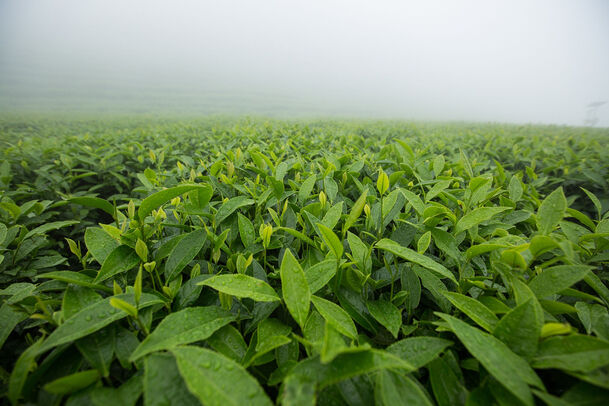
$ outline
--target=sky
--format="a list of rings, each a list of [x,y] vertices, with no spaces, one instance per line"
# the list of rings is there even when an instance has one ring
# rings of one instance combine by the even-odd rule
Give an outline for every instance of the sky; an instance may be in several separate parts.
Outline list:
[[[135,113],[246,114],[277,116],[328,116],[430,120],[450,120],[583,125],[590,102],[609,101],[609,0],[446,1],[238,0],[209,1],[99,0],[0,0],[0,111],[69,111]],[[609,103],[597,108],[598,126],[609,127]]]

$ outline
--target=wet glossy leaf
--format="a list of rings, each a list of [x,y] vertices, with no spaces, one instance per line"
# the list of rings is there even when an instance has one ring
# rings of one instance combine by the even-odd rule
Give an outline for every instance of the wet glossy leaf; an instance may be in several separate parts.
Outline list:
[[[400,404],[408,404],[426,406],[432,406],[433,404],[420,385],[413,381],[413,378],[390,371],[381,371],[377,376],[375,397],[380,405],[389,406]]]
[[[190,307],[169,315],[163,319],[150,335],[145,338],[132,354],[130,358],[132,362],[151,352],[169,349],[173,348],[179,345],[188,344],[207,339],[216,331],[235,320],[235,316],[228,312],[218,307],[212,306],[206,307]]]
[[[496,325],[493,332],[494,336],[509,346],[512,351],[521,356],[528,359],[532,357],[537,350],[538,343],[542,328],[541,321],[543,318],[542,309],[533,297],[513,309],[503,316]]]
[[[383,239],[374,245],[377,248],[385,250],[401,258],[419,265],[432,271],[442,278],[447,278],[456,283],[457,283],[455,277],[447,268],[428,257],[418,253],[406,247],[401,246],[399,243],[388,239]]]
[[[213,406],[238,405],[273,405],[270,400],[258,383],[241,365],[215,352],[203,348],[186,346],[177,348],[171,350],[177,361],[178,368],[190,392],[207,405]]]
[[[426,365],[441,354],[447,347],[453,344],[451,341],[436,337],[409,337],[401,340],[387,347],[387,351],[409,362],[416,368],[420,368]]]
[[[400,310],[391,303],[383,300],[379,300],[375,301],[368,301],[367,304],[368,309],[373,317],[382,325],[387,328],[395,338],[397,338],[402,322],[402,318]]]
[[[157,353],[148,355],[144,360],[144,405],[149,406],[158,406],[177,405],[191,406],[200,405],[200,403],[194,395],[190,393],[178,369],[175,356],[165,353]]]
[[[130,270],[139,264],[140,260],[137,254],[133,249],[126,245],[121,245],[114,249],[107,257],[104,262],[93,283],[98,283],[106,280],[116,275]]]
[[[266,302],[275,301],[280,301],[279,297],[273,288],[263,281],[243,274],[230,274],[226,275],[217,275],[198,283],[198,285],[208,286],[220,292],[237,297],[248,298],[258,301]]]
[[[494,337],[483,332],[454,317],[444,314],[440,314],[441,318],[445,320],[456,335],[474,357],[507,389],[522,402],[529,405],[533,405],[533,399],[529,385],[543,387],[541,381],[525,360],[514,353],[503,343]]]
[[[206,240],[206,234],[204,230],[198,229],[187,234],[180,240],[170,254],[165,265],[165,273],[167,280],[170,280],[181,272],[197,255],[203,246]]]
[[[328,248],[333,253],[336,258],[341,258],[344,250],[342,243],[333,231],[329,228],[323,224],[319,223],[317,225],[322,236],[324,242]]]
[[[544,298],[553,294],[558,293],[584,278],[593,267],[582,265],[559,265],[550,268],[546,268],[529,283],[530,288],[538,298]]]
[[[193,184],[191,185],[181,185],[172,187],[155,193],[145,198],[141,203],[138,209],[138,216],[141,222],[153,211],[174,198],[191,191],[198,189],[204,190],[204,193],[209,193],[211,187],[208,185]]]
[[[306,277],[299,262],[298,262],[289,249],[285,253],[282,261],[280,271],[283,299],[290,313],[294,319],[302,328],[304,325],[309,311],[311,299],[311,294]]]
[[[453,305],[464,313],[487,331],[492,332],[499,320],[491,310],[478,301],[470,297],[454,292],[443,291],[442,293]]]
[[[244,196],[237,196],[223,204],[218,210],[215,216],[215,220],[216,224],[219,224],[227,218],[239,208],[251,205],[255,203],[255,201]]]
[[[480,207],[482,208],[477,208],[467,213],[462,217],[458,221],[456,225],[455,224],[454,234],[458,234],[471,228],[485,221],[489,220],[498,214],[510,209],[507,207]]]
[[[336,273],[337,269],[337,265],[335,260],[328,259],[318,263],[308,268],[304,271],[305,275],[311,294],[313,294],[325,286],[332,278]]]
[[[575,334],[567,336],[558,336],[547,338],[540,343],[538,351],[533,360],[532,365],[536,368],[555,368],[569,371],[588,372],[603,366],[609,365],[609,342],[589,336]]]
[[[99,264],[103,264],[110,253],[119,246],[119,243],[101,228],[94,227],[90,227],[86,229],[84,238],[87,249]]]
[[[126,317],[128,313],[118,310],[110,305],[111,296],[95,303],[84,308],[67,320],[50,334],[43,344],[39,348],[39,353],[44,352],[54,347],[86,336],[116,321]],[[138,308],[142,309],[155,304],[159,304],[164,303],[156,296],[151,294],[143,293]],[[127,293],[113,297],[134,305],[134,301],[133,294]]]
[[[87,387],[99,380],[100,376],[97,370],[85,370],[87,371],[78,372],[58,379],[48,383],[44,386],[44,390],[50,393],[62,395],[69,394]]]
[[[559,187],[546,197],[541,204],[537,212],[537,224],[539,231],[543,234],[549,234],[553,229],[563,218],[567,207],[567,202],[562,187]]]
[[[341,333],[348,337],[355,339],[357,335],[357,330],[349,314],[339,306],[332,302],[317,296],[311,296],[311,301],[314,305],[317,311],[321,314],[323,318]]]

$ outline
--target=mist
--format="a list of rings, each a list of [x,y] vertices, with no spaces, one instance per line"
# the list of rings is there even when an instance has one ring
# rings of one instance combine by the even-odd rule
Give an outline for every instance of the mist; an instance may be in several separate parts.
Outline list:
[[[335,1],[152,1],[64,0],[14,1],[0,0],[0,112],[51,112],[189,114],[249,114],[282,117],[340,117],[478,121],[583,125],[590,102],[609,101],[609,1]],[[609,103],[598,107],[596,126],[609,126]]]

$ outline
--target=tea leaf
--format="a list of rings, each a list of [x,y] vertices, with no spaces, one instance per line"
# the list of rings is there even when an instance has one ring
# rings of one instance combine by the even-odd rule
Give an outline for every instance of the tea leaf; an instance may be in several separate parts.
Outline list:
[[[258,383],[243,367],[226,357],[204,348],[184,346],[171,350],[177,361],[178,368],[190,392],[201,402],[211,406],[238,405],[262,405],[269,406],[273,404]]]
[[[285,252],[281,265],[280,274],[284,301],[290,313],[294,319],[302,328],[304,325],[309,311],[311,299],[311,294],[306,277],[299,263],[288,248]]]
[[[151,352],[169,349],[173,348],[179,345],[188,344],[199,341],[205,340],[222,327],[235,320],[235,316],[218,307],[208,306],[210,307],[197,307],[187,308],[175,313],[170,314],[161,321],[154,331],[142,341],[130,357],[130,361],[133,362],[145,355]]]
[[[563,218],[567,207],[567,202],[562,187],[559,187],[545,198],[539,207],[537,214],[537,226],[541,234],[549,234],[553,229]]]
[[[204,281],[197,283],[197,285],[208,286],[223,293],[234,296],[244,298],[249,298],[258,301],[264,302],[279,301],[279,297],[272,287],[263,281],[243,274],[232,274],[230,275],[216,275]]]

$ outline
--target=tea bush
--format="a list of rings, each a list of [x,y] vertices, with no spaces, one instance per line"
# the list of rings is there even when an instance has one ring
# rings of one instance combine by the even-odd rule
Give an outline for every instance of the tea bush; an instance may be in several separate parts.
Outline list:
[[[609,404],[609,214],[609,130],[560,127],[341,121],[273,121],[258,119],[56,119],[11,116],[0,118],[0,360],[3,396],[13,404],[76,405],[271,405],[372,405],[420,404],[457,405]]]

